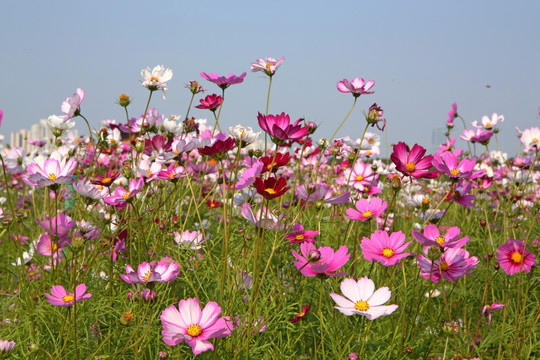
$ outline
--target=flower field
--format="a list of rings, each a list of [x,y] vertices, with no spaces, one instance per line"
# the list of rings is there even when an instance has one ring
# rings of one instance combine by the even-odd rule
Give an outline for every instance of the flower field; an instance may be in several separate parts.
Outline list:
[[[7,146],[1,148],[0,217],[0,358],[27,359],[479,359],[540,359],[538,248],[540,233],[540,128],[517,129],[520,153],[507,155],[498,146],[499,127],[505,116],[494,114],[468,124],[454,103],[446,119],[447,139],[434,154],[404,138],[392,145],[390,159],[380,158],[381,136],[392,123],[384,118],[383,108],[368,101],[376,82],[357,78],[337,82],[337,90],[351,98],[351,109],[343,109],[343,119],[329,138],[319,138],[315,122],[292,118],[285,112],[269,113],[272,85],[285,59],[262,58],[251,64],[251,72],[261,72],[269,83],[265,109],[254,115],[260,128],[222,127],[219,119],[229,91],[241,92],[246,73],[225,76],[201,72],[202,81],[187,81],[186,90],[192,94],[185,116],[160,114],[152,105],[153,96],[165,96],[173,71],[162,66],[141,70],[142,82],[149,96],[140,104],[124,93],[116,100],[126,118],[103,121],[100,129],[93,129],[84,115],[84,89],[78,89],[60,105],[61,115],[51,115],[47,120],[52,139],[28,139],[33,151]],[[338,137],[339,130],[351,115],[362,113],[365,120],[355,137]],[[76,138],[71,131],[77,120],[85,123],[90,134]],[[192,107],[208,110],[209,120],[190,117]],[[456,136],[465,141],[463,149],[456,145]]]

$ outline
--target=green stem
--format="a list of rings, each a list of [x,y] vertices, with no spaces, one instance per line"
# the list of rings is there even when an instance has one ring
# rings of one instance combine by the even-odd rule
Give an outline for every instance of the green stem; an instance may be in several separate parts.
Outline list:
[[[331,145],[332,141],[337,133],[348,118],[352,112],[356,104],[358,97],[355,97],[354,100],[353,104],[346,116],[340,124],[331,137],[329,141],[329,145],[330,143]]]

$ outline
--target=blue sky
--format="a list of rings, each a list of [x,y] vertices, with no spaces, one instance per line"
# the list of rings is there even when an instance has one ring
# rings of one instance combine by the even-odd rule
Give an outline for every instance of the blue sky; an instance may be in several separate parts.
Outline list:
[[[10,132],[24,128],[52,114],[59,114],[62,101],[80,86],[87,93],[81,110],[95,128],[103,118],[125,122],[123,110],[114,103],[122,92],[134,98],[129,115],[141,116],[149,92],[141,86],[140,69],[162,64],[175,72],[165,101],[158,96],[153,97],[151,105],[167,116],[174,114],[184,115],[191,95],[183,84],[198,79],[212,94],[220,89],[200,78],[200,71],[223,74],[248,72],[245,82],[227,89],[221,120],[226,127],[240,123],[257,128],[256,112],[265,110],[267,78],[259,73],[250,73],[250,63],[261,57],[287,57],[274,78],[269,113],[289,113],[293,119],[304,117],[322,125],[315,138],[331,135],[352,105],[352,95],[337,92],[336,83],[345,78],[361,77],[376,82],[373,95],[361,96],[355,110],[338,135],[360,137],[364,126],[363,114],[374,101],[382,106],[388,121],[388,142],[416,143],[430,147],[432,128],[443,127],[452,103],[457,102],[459,112],[468,123],[495,112],[506,116],[499,137],[502,148],[514,155],[519,146],[514,127],[524,128],[539,125],[540,90],[539,1],[522,1],[511,4],[503,1],[285,1],[259,2],[229,1],[211,2],[163,1],[1,1],[0,62],[0,104],[5,116],[0,132],[8,137]],[[210,112],[194,109],[190,115],[211,119]],[[457,121],[455,135],[461,134],[462,124]],[[78,119],[80,133],[86,133],[84,124]]]

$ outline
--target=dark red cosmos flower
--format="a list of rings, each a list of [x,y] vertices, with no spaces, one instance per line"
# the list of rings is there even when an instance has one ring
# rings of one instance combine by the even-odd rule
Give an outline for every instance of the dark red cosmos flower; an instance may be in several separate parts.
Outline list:
[[[283,112],[278,115],[264,115],[259,112],[258,115],[258,123],[263,130],[271,136],[273,143],[280,144],[287,140],[297,140],[310,134],[308,126],[302,127],[299,123],[304,119],[299,119],[292,124],[290,122],[290,117]]]
[[[108,170],[104,176],[99,175],[95,175],[96,179],[90,181],[92,184],[101,186],[110,187],[117,178],[119,177],[120,173],[117,171]]]
[[[435,178],[439,175],[437,171],[427,171],[432,165],[433,155],[424,156],[426,149],[416,143],[409,152],[406,143],[400,142],[396,145],[394,145],[394,150],[391,155],[391,159],[396,166],[396,169],[405,175],[417,178]]]
[[[210,209],[217,208],[221,206],[221,204],[220,202],[209,199],[210,200],[207,200],[206,204]]]
[[[224,140],[215,140],[212,145],[206,146],[202,148],[198,149],[198,150],[201,155],[205,155],[210,156],[215,158],[219,158],[227,152],[237,146],[236,145],[235,140],[231,137],[229,137]]]
[[[279,168],[288,164],[288,163],[291,158],[290,154],[288,152],[284,154],[282,153],[276,153],[274,158],[274,155],[262,157],[260,159],[263,163],[262,173],[269,172],[275,172]]]
[[[205,99],[200,99],[200,105],[195,106],[196,108],[201,109],[207,109],[213,112],[215,112],[218,107],[222,104],[222,96],[214,94],[212,94],[207,96],[206,95]]]
[[[264,180],[259,177],[255,177],[255,187],[257,192],[267,199],[273,199],[282,195],[290,188],[286,187],[287,183],[285,178],[281,177],[277,179],[272,176],[265,180]]]
[[[309,304],[302,309],[300,313],[295,314],[295,317],[290,319],[289,321],[292,323],[295,323],[305,318],[306,317],[308,312],[309,312],[310,306]]]

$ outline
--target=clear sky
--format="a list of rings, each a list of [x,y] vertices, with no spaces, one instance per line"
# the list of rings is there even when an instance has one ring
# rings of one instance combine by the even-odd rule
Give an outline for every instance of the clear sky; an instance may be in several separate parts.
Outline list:
[[[141,86],[140,69],[162,64],[175,72],[165,99],[154,95],[151,105],[167,116],[172,114],[185,115],[191,93],[183,85],[191,80],[199,80],[212,93],[220,90],[199,76],[200,71],[223,74],[248,72],[245,82],[227,89],[221,121],[226,127],[241,123],[258,129],[256,117],[258,111],[264,112],[268,82],[264,75],[250,72],[250,63],[261,57],[287,58],[274,77],[269,113],[289,113],[293,119],[304,117],[322,125],[315,137],[330,136],[352,105],[353,96],[336,91],[336,83],[345,78],[361,77],[376,82],[373,95],[361,96],[355,110],[337,136],[360,137],[364,126],[363,114],[374,101],[383,107],[388,121],[388,142],[402,141],[430,146],[433,128],[443,127],[452,103],[457,102],[459,112],[468,123],[495,112],[506,116],[499,137],[503,149],[514,155],[519,145],[514,127],[523,128],[540,125],[537,109],[540,105],[540,1],[416,1],[154,1],[84,1],[64,0],[46,1],[2,0],[0,4],[0,106],[4,111],[4,121],[0,130],[8,142],[10,132],[25,128],[52,114],[59,114],[62,101],[80,86],[87,93],[81,110],[95,128],[103,118],[125,122],[124,110],[114,103],[121,92],[130,95],[135,101],[129,109],[132,116],[141,116],[149,91]],[[194,109],[190,115],[211,119],[210,112]],[[463,125],[457,121],[455,135],[461,134]],[[80,119],[79,134],[88,132]]]

